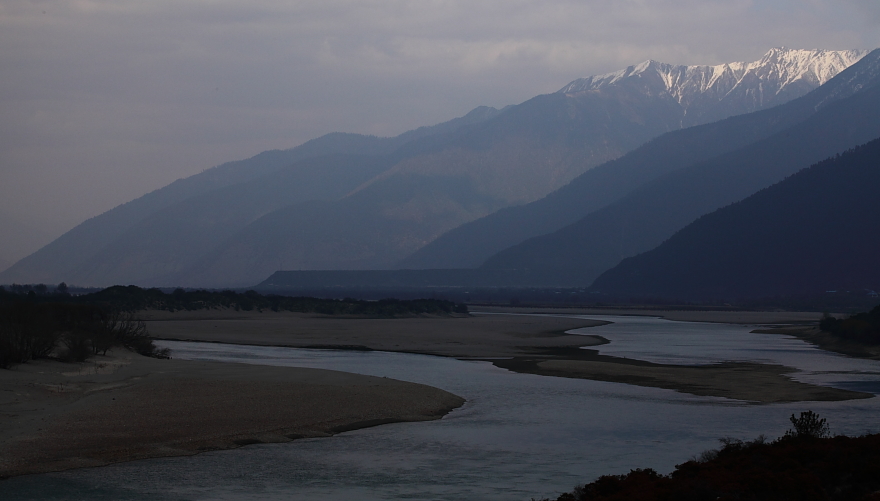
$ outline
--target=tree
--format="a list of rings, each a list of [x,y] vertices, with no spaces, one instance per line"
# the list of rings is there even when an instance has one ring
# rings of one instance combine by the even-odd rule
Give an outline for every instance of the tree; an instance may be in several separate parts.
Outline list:
[[[790,420],[794,426],[794,430],[788,430],[785,435],[786,437],[803,438],[827,438],[831,435],[825,418],[819,418],[818,414],[811,411],[800,412],[800,417],[795,418],[794,414],[791,415]]]

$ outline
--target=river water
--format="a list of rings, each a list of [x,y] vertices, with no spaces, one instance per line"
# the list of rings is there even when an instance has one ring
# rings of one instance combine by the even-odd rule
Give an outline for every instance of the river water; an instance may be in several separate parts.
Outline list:
[[[410,354],[238,346],[203,343],[161,342],[178,358],[335,369],[422,383],[442,388],[467,398],[468,402],[442,419],[430,422],[393,424],[344,433],[328,438],[300,440],[285,444],[263,444],[187,457],[144,460],[105,467],[15,478],[0,483],[0,498],[7,500],[43,499],[172,500],[400,500],[526,500],[556,495],[603,474],[625,473],[633,468],[653,468],[664,473],[702,451],[718,446],[718,437],[751,439],[762,433],[774,439],[789,429],[788,415],[810,409],[829,419],[832,432],[854,435],[880,431],[880,398],[849,401],[762,405],[712,397],[699,397],[667,390],[593,381],[517,374],[480,362]],[[604,354],[668,363],[701,364],[732,360],[780,363],[800,369],[795,379],[880,394],[880,363],[830,354],[791,337],[749,333],[755,326],[676,322],[647,317],[591,317],[615,322],[579,332],[604,336],[612,342],[597,348]]]

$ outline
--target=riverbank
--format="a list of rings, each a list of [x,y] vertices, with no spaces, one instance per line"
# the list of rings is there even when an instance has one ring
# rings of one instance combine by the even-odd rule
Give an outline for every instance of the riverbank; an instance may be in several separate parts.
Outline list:
[[[651,307],[630,306],[626,307],[544,307],[480,306],[472,308],[476,311],[490,313],[532,314],[587,315],[652,316],[674,321],[719,323],[748,325],[755,324],[816,324],[821,318],[821,314],[814,312],[760,311],[744,311],[729,309],[701,309],[695,307],[691,309],[666,309]]]
[[[880,360],[880,346],[864,344],[839,338],[828,332],[822,332],[817,325],[794,325],[769,328],[757,329],[752,332],[760,333],[790,335],[807,342],[825,350],[858,358],[863,358],[873,360]]]
[[[197,311],[193,312],[144,312],[151,334],[161,339],[312,348],[331,348],[373,350],[427,354],[464,359],[481,359],[512,371],[549,376],[589,379],[669,389],[697,395],[723,397],[759,403],[810,401],[834,401],[874,397],[873,394],[819,386],[795,381],[789,375],[797,369],[772,364],[750,363],[731,363],[709,366],[666,365],[603,355],[582,348],[608,343],[600,336],[565,334],[568,330],[605,325],[606,321],[563,317],[561,311],[539,311],[561,316],[522,315],[525,311],[502,308],[494,314],[455,318],[448,317],[394,319],[344,318],[280,312]],[[700,321],[738,320],[740,324],[762,320],[771,323],[805,321],[816,314],[761,312],[715,312],[679,312],[683,315],[699,314]]]
[[[0,478],[19,475],[95,466],[146,458],[190,455],[205,451],[227,449],[258,443],[286,442],[299,438],[328,436],[335,433],[384,423],[437,419],[464,403],[463,398],[433,387],[389,379],[325,370],[145,358],[121,349],[116,354],[95,357],[84,363],[74,364],[43,360],[0,371]]]
[[[573,348],[603,344],[607,341],[599,337],[567,334],[567,330],[604,325],[606,321],[573,318],[505,315],[443,316],[393,319],[345,317],[287,312],[218,310],[138,312],[145,321],[152,337],[159,339],[305,348],[340,348],[428,354],[464,359],[518,356],[549,348]]]
[[[713,365],[695,366],[660,364],[639,360],[602,355],[595,350],[553,350],[540,357],[519,357],[502,360],[489,360],[496,366],[517,372],[560,377],[587,379],[669,389],[701,396],[721,397],[763,404],[808,401],[836,401],[871,398],[874,394],[815,385],[797,381],[788,376],[798,370],[780,365],[750,362],[727,362]]]

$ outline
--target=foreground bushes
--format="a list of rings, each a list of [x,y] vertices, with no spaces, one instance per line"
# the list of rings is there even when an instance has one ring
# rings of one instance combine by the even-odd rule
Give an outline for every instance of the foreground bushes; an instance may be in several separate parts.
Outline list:
[[[791,417],[794,428],[781,438],[768,443],[762,436],[753,441],[722,439],[722,448],[703,453],[700,457],[679,465],[668,475],[661,475],[651,469],[637,469],[623,475],[607,475],[558,497],[556,501],[639,501],[790,500],[880,500],[880,434],[855,437],[840,436],[829,438],[826,421],[809,411],[797,418]]]
[[[56,302],[13,301],[0,304],[0,368],[7,368],[14,364],[23,363],[33,359],[53,357],[69,361],[82,361],[91,355],[104,354],[114,346],[123,346],[144,355],[162,357],[168,357],[167,350],[158,350],[150,338],[144,323],[135,319],[133,312],[93,305]]]

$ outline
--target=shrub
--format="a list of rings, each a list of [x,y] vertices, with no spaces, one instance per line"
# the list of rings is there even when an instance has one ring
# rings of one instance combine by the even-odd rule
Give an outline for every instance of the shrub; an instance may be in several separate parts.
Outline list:
[[[800,417],[795,418],[794,414],[791,415],[790,420],[794,426],[794,430],[788,430],[785,435],[786,437],[803,438],[828,438],[830,435],[829,426],[824,418],[819,418],[818,414],[811,411],[800,412]]]
[[[123,346],[143,355],[169,359],[169,349],[159,350],[150,338],[145,323],[136,319],[134,312],[87,304],[55,303],[38,303],[27,301],[0,304],[0,368],[8,368],[12,365],[50,356],[58,348],[58,358],[67,361],[83,361],[92,355],[105,354],[112,347]]]
[[[23,302],[18,304],[6,305],[0,305],[0,368],[7,368],[13,364],[22,363],[35,358],[46,357],[55,347],[61,335],[56,316],[47,305]]]

